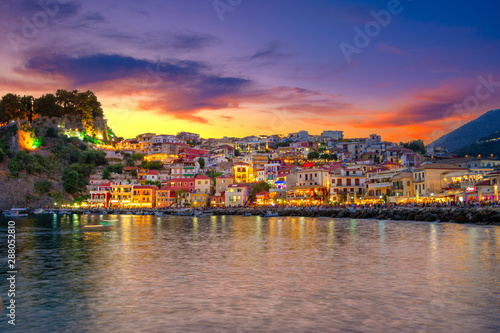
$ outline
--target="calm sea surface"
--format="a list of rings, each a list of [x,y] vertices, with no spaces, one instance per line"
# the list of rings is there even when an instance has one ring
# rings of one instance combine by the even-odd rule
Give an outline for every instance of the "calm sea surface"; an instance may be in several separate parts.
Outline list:
[[[500,332],[500,228],[467,225],[321,218],[276,218],[215,216],[202,218],[111,215],[69,216],[49,215],[16,220],[17,239],[16,326],[7,325],[5,304],[7,299],[6,220],[1,220],[0,294],[4,302],[0,323],[0,331],[37,332],[387,332]],[[110,232],[80,232],[82,225],[98,223],[103,219],[117,221]]]

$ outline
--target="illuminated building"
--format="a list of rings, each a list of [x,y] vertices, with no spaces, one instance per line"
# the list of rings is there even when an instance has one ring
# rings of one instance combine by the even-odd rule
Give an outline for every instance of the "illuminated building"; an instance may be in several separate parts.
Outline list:
[[[249,189],[247,186],[240,184],[235,184],[228,186],[228,187],[225,193],[225,207],[232,207],[243,206],[247,203],[249,196]]]
[[[210,200],[210,194],[208,193],[193,193],[190,195],[191,203],[191,207],[194,208],[204,208],[209,206]]]
[[[110,186],[114,183],[109,182],[107,183],[98,185],[97,190],[93,191],[89,191],[91,197],[87,200],[90,207],[104,208],[108,208],[109,206],[109,202],[111,198],[111,193],[112,187]]]
[[[163,188],[156,191],[156,208],[167,208],[172,206],[175,204],[176,200],[175,192],[171,190],[164,188]]]
[[[233,170],[234,180],[235,183],[242,183],[251,182],[250,171],[250,165],[247,165],[249,164],[243,162],[239,162],[233,166]]]
[[[216,195],[221,195],[221,193],[225,192],[228,186],[233,184],[235,182],[234,181],[233,177],[226,175],[222,175],[215,178],[215,183],[216,181],[215,187]]]
[[[133,186],[132,191],[132,201],[131,206],[138,208],[154,208],[156,204],[156,191],[159,189],[155,186]]]

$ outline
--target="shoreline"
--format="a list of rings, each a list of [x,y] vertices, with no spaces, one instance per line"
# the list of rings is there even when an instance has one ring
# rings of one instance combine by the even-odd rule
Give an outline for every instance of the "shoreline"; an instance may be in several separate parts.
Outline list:
[[[453,206],[447,207],[373,207],[363,208],[357,207],[347,208],[341,207],[333,208],[323,208],[311,207],[307,208],[279,207],[264,207],[252,208],[248,207],[218,208],[198,210],[189,208],[185,209],[94,209],[90,210],[76,209],[63,209],[68,214],[102,214],[113,215],[129,213],[136,215],[156,215],[165,216],[179,215],[183,216],[236,215],[264,216],[268,213],[276,217],[292,216],[297,217],[318,217],[341,218],[386,220],[403,221],[436,222],[451,222],[461,224],[494,225],[500,226],[500,208],[491,206],[483,207]],[[53,209],[48,211],[58,214],[59,209]]]

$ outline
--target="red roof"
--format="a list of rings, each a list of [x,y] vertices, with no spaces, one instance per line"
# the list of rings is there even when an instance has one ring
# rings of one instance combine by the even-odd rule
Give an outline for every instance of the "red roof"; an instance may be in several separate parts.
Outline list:
[[[258,193],[257,192],[256,196],[263,196],[268,195],[268,192],[267,191],[263,191]]]
[[[152,171],[148,171],[148,175],[158,175],[159,171],[157,170],[150,170]]]
[[[196,180],[203,179],[211,179],[211,178],[205,175],[199,175],[195,178]]]

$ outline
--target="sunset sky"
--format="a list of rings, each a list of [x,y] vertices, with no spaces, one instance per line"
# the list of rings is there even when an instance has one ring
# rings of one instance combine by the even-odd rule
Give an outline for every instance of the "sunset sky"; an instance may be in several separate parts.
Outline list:
[[[404,0],[380,1],[326,0],[301,1],[287,0],[184,0],[106,1],[46,0],[3,0],[0,4],[0,93],[31,94],[36,97],[60,89],[93,90],[101,102],[109,124],[118,136],[131,137],[144,132],[175,134],[180,131],[199,132],[203,137],[242,136],[254,134],[285,134],[303,129],[318,135],[324,130],[343,130],[346,137],[365,137],[372,133],[382,134],[383,139],[396,141],[422,138],[428,143],[489,110],[500,108],[500,4],[494,0],[484,2]]]

